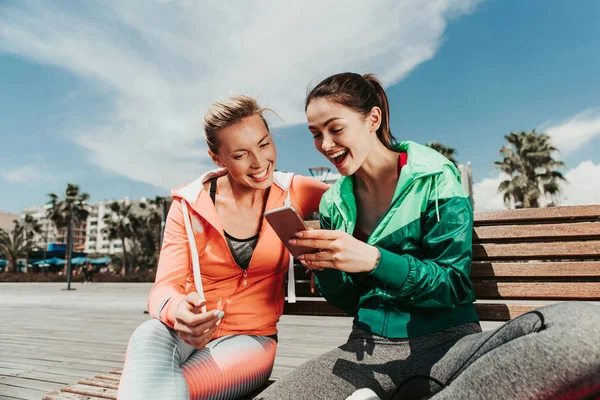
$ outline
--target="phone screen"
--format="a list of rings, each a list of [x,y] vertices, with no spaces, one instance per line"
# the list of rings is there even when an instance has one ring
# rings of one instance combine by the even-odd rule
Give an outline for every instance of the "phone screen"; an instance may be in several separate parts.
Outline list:
[[[290,239],[295,238],[295,233],[305,230],[308,230],[307,226],[294,208],[290,206],[285,206],[276,209],[270,210],[264,213],[266,219],[272,227],[283,243],[293,256],[296,257],[302,254],[309,253],[318,252],[318,249],[301,246],[293,246],[288,243]]]

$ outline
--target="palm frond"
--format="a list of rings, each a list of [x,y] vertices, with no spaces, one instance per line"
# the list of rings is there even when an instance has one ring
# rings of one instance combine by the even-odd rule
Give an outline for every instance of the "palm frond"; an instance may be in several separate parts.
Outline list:
[[[503,173],[513,177],[508,181],[504,181],[499,184],[498,190],[504,194],[505,203],[510,199],[514,199],[516,207],[538,207],[540,199],[546,194],[553,195],[560,192],[559,181],[565,181],[564,175],[557,170],[565,167],[564,162],[554,159],[553,155],[557,150],[552,144],[551,138],[543,133],[539,133],[534,130],[530,132],[523,131],[516,133],[512,132],[504,137],[508,144],[501,147],[500,154],[504,159],[494,162],[494,166]]]

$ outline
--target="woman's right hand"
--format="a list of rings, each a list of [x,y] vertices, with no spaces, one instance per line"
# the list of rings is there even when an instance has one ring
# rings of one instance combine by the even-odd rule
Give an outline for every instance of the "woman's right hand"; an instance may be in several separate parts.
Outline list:
[[[174,329],[180,338],[190,345],[199,350],[205,347],[210,341],[224,314],[222,310],[215,310],[203,313],[202,309],[206,304],[206,300],[199,296],[197,292],[193,292],[188,294],[184,300],[180,303],[175,312],[175,318]]]

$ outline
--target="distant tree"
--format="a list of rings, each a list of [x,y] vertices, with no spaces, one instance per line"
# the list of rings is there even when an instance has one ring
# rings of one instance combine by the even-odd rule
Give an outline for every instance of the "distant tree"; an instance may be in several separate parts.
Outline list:
[[[36,248],[34,239],[36,235],[41,234],[42,228],[38,221],[30,215],[26,215],[21,224],[24,228],[27,237],[31,242],[31,248],[25,255],[25,261],[26,269],[29,264],[29,251],[33,250]]]
[[[549,135],[532,130],[531,132],[510,133],[504,137],[509,144],[501,147],[500,153],[503,157],[502,161],[498,161],[493,164],[510,178],[500,183],[498,190],[503,193],[504,202],[510,208],[527,208],[540,206],[540,199],[548,195],[553,199],[554,205],[560,192],[560,183],[566,181],[563,175],[558,169],[564,168],[566,164],[553,158],[553,154],[559,150],[552,145]]]
[[[114,201],[108,206],[111,212],[104,215],[103,220],[105,227],[102,232],[107,234],[109,240],[118,240],[121,242],[123,251],[121,275],[125,275],[131,266],[128,267],[128,248],[127,250],[128,239],[133,240],[137,229],[140,223],[139,217],[133,211],[132,204],[126,201]]]
[[[145,218],[147,225],[153,233],[156,245],[156,257],[158,260],[158,254],[160,253],[166,220],[169,202],[167,197],[157,196],[155,198],[149,201],[147,207],[149,211]]]
[[[429,147],[435,150],[444,156],[456,166],[458,165],[456,160],[455,157],[456,151],[454,148],[448,147],[438,142],[433,141],[426,144]]]
[[[14,225],[10,233],[0,228],[0,252],[7,258],[8,264],[4,272],[16,272],[19,257],[27,257],[28,253],[34,248],[34,238],[35,232],[24,222],[26,221],[20,222],[14,219],[13,223]]]

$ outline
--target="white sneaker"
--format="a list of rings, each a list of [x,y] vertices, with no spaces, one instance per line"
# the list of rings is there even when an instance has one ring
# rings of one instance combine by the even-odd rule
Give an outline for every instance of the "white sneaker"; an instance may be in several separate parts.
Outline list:
[[[345,399],[347,400],[380,400],[380,398],[373,390],[366,388],[361,388],[363,389],[359,389],[352,393],[353,394]]]

